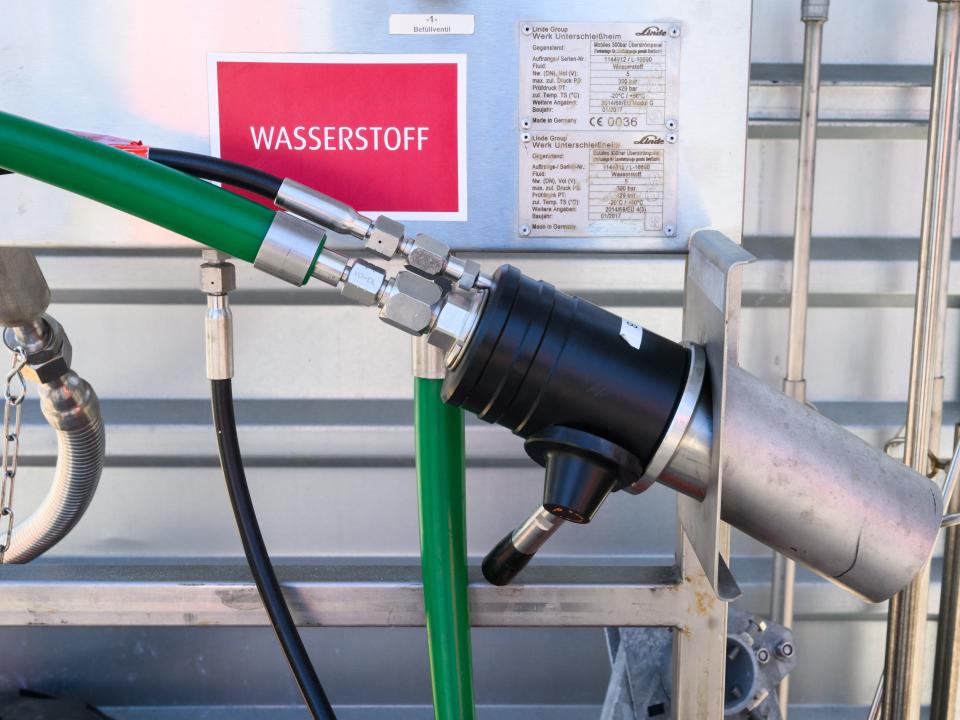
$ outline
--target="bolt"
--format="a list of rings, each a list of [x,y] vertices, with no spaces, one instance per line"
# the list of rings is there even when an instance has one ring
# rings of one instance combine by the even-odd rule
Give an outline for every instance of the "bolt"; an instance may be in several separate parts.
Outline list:
[[[675,24],[670,26],[669,31],[669,36],[672,38],[676,38],[680,36],[681,32],[680,25]]]
[[[757,661],[761,664],[766,664],[770,659],[770,654],[768,648],[760,648],[756,651],[756,655]]]
[[[677,119],[668,119],[665,124],[666,128],[670,130],[675,130],[678,126]]]
[[[782,641],[776,646],[776,654],[782,658],[788,658],[792,657],[795,651],[794,647],[790,641]]]
[[[677,140],[677,134],[675,133],[668,133],[665,137],[665,138],[668,143],[675,143]]]
[[[526,132],[521,134],[521,138],[524,143],[529,142],[531,139],[531,134]]]
[[[525,236],[529,236],[531,232],[531,228],[527,225],[521,225],[519,229],[519,231],[520,235]]]
[[[521,127],[525,129],[527,129],[531,128],[532,124],[532,122],[530,118],[523,118],[521,121]]]
[[[525,35],[530,35],[532,32],[532,26],[528,24],[527,24],[522,27],[522,33]]]
[[[675,227],[672,225],[666,225],[663,229],[664,235],[669,237],[675,235]]]

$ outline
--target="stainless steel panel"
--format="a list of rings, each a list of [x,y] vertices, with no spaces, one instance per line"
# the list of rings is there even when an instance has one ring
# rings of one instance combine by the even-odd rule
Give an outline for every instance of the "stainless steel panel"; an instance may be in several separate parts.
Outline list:
[[[646,0],[642,5],[604,0],[589,3],[497,0],[478,6],[466,0],[449,0],[443,10],[477,14],[475,34],[437,37],[388,34],[389,13],[436,11],[436,6],[424,0],[397,0],[356,3],[279,0],[266,8],[257,2],[171,0],[131,5],[121,0],[88,0],[71,4],[45,0],[6,7],[0,33],[3,66],[17,70],[4,75],[4,109],[56,125],[142,139],[148,144],[209,152],[206,57],[209,52],[294,52],[467,53],[468,222],[416,223],[417,230],[436,235],[458,248],[630,250],[640,247],[636,238],[528,239],[517,234],[518,24],[521,20],[565,21],[647,21],[665,18],[690,30],[684,37],[678,114],[684,118],[681,139],[677,234],[656,246],[678,252],[693,229],[709,226],[739,238],[743,192],[742,168],[745,149],[750,20],[750,0],[728,0],[720,13],[709,0]],[[87,201],[21,178],[4,178],[10,191],[0,194],[0,216],[20,219],[4,226],[0,241],[36,245],[111,246],[189,246],[187,241]],[[355,240],[331,240],[331,247],[356,247]],[[170,38],[176,38],[176,52],[170,52]]]

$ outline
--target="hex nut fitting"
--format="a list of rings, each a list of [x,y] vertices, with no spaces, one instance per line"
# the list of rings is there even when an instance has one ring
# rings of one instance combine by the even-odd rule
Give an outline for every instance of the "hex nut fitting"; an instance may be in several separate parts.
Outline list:
[[[456,284],[463,290],[469,290],[473,288],[476,283],[481,271],[481,267],[478,261],[472,260],[464,260],[461,274]]]
[[[235,266],[230,263],[223,262],[221,263],[205,263],[201,265],[201,287],[204,293],[218,295],[228,293],[236,289],[236,273]]]
[[[385,216],[381,215],[374,221],[366,238],[365,247],[385,258],[392,258],[396,254],[404,236],[405,229],[404,225]]]
[[[408,254],[406,262],[407,266],[433,276],[440,275],[445,268],[450,255],[450,249],[447,244],[428,235],[418,234],[415,238]]]
[[[351,266],[341,288],[341,294],[345,297],[362,305],[370,306],[376,304],[387,273],[381,268],[363,260],[356,260]]]
[[[428,342],[444,351],[448,368],[455,366],[463,349],[469,341],[483,308],[487,293],[482,291],[461,292],[455,290],[447,293],[428,337]]]
[[[37,384],[46,384],[57,380],[70,370],[72,359],[72,346],[59,323],[50,316],[45,314],[42,318],[49,328],[48,340],[43,348],[27,354],[27,362],[22,371],[25,378]],[[3,335],[4,343],[11,349],[15,348],[17,344],[12,328],[7,328]]]
[[[442,295],[441,288],[434,282],[409,271],[400,271],[386,294],[379,317],[386,323],[412,334],[422,334],[432,323],[434,306],[440,301]]]

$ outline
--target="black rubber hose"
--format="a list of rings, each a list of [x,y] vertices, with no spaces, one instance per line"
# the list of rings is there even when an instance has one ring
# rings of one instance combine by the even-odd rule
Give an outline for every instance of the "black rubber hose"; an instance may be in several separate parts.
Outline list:
[[[284,598],[261,534],[246,480],[238,439],[234,411],[231,380],[211,380],[212,407],[221,464],[246,557],[262,600],[307,706],[315,720],[335,720],[335,714],[311,662]]]
[[[149,147],[148,158],[153,161],[201,179],[228,184],[248,191],[261,196],[271,201],[275,199],[283,180],[269,173],[237,163],[206,155],[163,148]]]
[[[151,147],[148,151],[148,159],[192,176],[210,181],[223,183],[243,189],[263,197],[271,202],[275,199],[283,180],[269,173],[241,164],[201,154],[162,148]],[[13,174],[10,170],[0,168],[0,175]]]

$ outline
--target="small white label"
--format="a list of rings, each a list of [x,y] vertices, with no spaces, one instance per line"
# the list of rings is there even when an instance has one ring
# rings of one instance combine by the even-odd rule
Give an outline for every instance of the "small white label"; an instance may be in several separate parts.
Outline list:
[[[622,319],[620,334],[623,339],[631,346],[636,349],[640,348],[644,332],[642,327],[628,320]]]
[[[475,25],[474,14],[395,14],[389,15],[389,33],[393,35],[458,35],[473,34]]]

